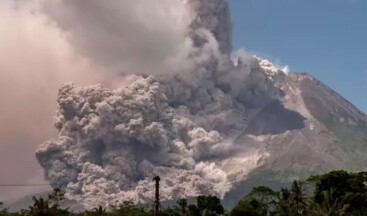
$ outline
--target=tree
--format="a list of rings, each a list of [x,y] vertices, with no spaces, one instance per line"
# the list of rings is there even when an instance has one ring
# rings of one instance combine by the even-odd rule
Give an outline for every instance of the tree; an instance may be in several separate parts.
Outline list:
[[[70,214],[67,209],[63,209],[59,208],[59,204],[64,198],[64,193],[59,189],[55,189],[49,194],[47,199],[33,197],[33,205],[29,207],[29,215],[34,216],[53,216],[66,215]]]
[[[177,204],[178,205],[174,206],[174,208],[176,211],[177,212],[182,216],[187,216],[188,214],[188,206],[187,199],[179,199],[177,202]]]
[[[335,191],[333,195],[335,199],[342,198],[345,194],[346,192],[350,190],[350,186],[348,183],[350,176],[348,172],[344,171],[333,171],[324,175],[315,176],[311,176],[307,181],[315,183],[314,200],[314,201],[318,203],[322,203],[324,197],[322,192],[327,191],[332,189]]]
[[[59,207],[59,204],[64,198],[65,193],[61,190],[57,188],[55,188],[52,192],[48,194],[48,200],[54,205],[58,207]]]
[[[7,208],[3,208],[3,204],[4,206],[3,202],[0,202],[0,216],[4,216],[8,215],[8,209]]]
[[[224,209],[221,203],[219,198],[216,196],[201,196],[197,197],[197,206],[200,212],[203,216],[211,216],[220,215],[224,214]]]
[[[250,216],[263,216],[263,212],[261,206],[261,205],[256,199],[249,197],[244,197],[244,198],[240,200],[238,204],[233,208],[230,214],[230,216],[245,216],[243,215]]]
[[[290,192],[289,202],[290,206],[291,214],[294,215],[304,215],[305,212],[307,208],[308,201],[308,197],[305,186],[304,182],[294,180],[291,187]]]
[[[202,216],[200,211],[198,207],[195,205],[192,204],[188,206],[188,212],[189,216]]]
[[[278,193],[272,190],[271,188],[263,186],[259,186],[252,189],[252,191],[246,196],[245,196],[243,200],[241,200],[232,212],[231,215],[265,215],[263,216],[270,215],[276,211],[277,207],[278,199],[279,201]]]
[[[367,172],[354,173],[350,173],[346,171],[340,170],[342,171],[333,171],[323,175],[316,176],[312,176],[307,180],[315,184],[315,189],[313,198],[313,202],[320,204],[324,203],[324,205],[332,206],[336,201],[342,206],[349,215],[363,215],[367,210]],[[329,193],[332,192],[332,197],[328,200],[324,193]]]
[[[93,211],[92,210],[94,216],[105,216],[107,215],[106,208],[104,208],[101,206],[97,207],[99,208],[94,208]]]
[[[290,190],[287,188],[281,188],[280,192],[278,194],[277,210],[276,211],[277,214],[276,215],[282,216],[286,216],[291,215],[291,201],[290,203],[291,194]]]
[[[248,196],[254,199],[259,202],[259,206],[261,210],[263,215],[269,215],[274,211],[275,211],[279,198],[277,193],[270,188],[268,187],[263,186],[259,186],[252,189],[252,190]]]
[[[117,206],[111,206],[111,214],[109,215],[122,216],[149,216],[153,215],[153,212],[148,211],[144,211],[146,210],[142,208],[137,208],[132,201],[124,201],[121,205]],[[166,213],[161,213],[161,215],[166,215]]]
[[[262,186],[253,188],[251,192],[240,200],[236,206],[229,212],[225,212],[219,198],[215,196],[201,196],[197,197],[197,205],[189,205],[186,199],[180,199],[173,208],[166,208],[161,210],[160,216],[216,216],[220,215],[229,216],[298,216],[302,215],[311,216],[360,216],[367,215],[367,172],[351,173],[344,171],[334,171],[323,175],[313,176],[307,180],[315,185],[311,194],[305,182],[295,180],[289,188],[283,188],[279,191],[275,191],[268,187]],[[34,204],[27,210],[15,213],[10,213],[3,207],[3,203],[0,202],[0,216],[60,216],[64,215],[87,216],[153,216],[153,211],[144,209],[143,207],[136,207],[132,202],[126,201],[117,207],[111,206],[111,212],[107,212],[106,209],[101,206],[92,210],[78,213],[71,213],[66,209],[61,208],[64,197],[64,193],[60,189],[55,189],[45,198],[39,198],[33,197]]]
[[[33,216],[51,216],[56,215],[55,209],[50,208],[48,200],[46,200],[43,198],[39,198],[33,197],[33,202],[34,202],[32,206],[30,206],[30,209],[29,214]]]
[[[333,196],[333,192],[334,191],[330,190],[328,191],[324,191],[323,194],[323,202],[321,203],[317,203],[313,201],[310,204],[307,214],[311,216],[342,216],[347,215],[346,211],[349,207],[349,205],[343,205],[338,199],[334,199]]]
[[[180,214],[175,210],[170,208],[167,208],[162,210],[161,209],[160,216],[180,216]]]

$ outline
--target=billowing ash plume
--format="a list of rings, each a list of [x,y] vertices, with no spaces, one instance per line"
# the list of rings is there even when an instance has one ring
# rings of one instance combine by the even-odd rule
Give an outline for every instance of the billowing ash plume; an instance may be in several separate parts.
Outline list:
[[[130,200],[137,202],[148,202],[153,196],[151,177],[159,174],[162,178],[162,194],[165,199],[170,199],[208,194],[216,194],[222,196],[230,189],[231,183],[221,161],[247,151],[231,141],[235,128],[241,126],[240,117],[247,109],[259,106],[268,98],[270,100],[278,96],[278,92],[271,86],[268,74],[276,72],[275,67],[270,63],[241,51],[234,53],[239,62],[235,67],[230,59],[231,43],[231,24],[228,6],[226,0],[204,0],[178,1],[167,0],[137,1],[59,0],[44,4],[46,12],[66,34],[69,41],[76,50],[90,59],[113,69],[119,68],[132,81],[112,90],[98,85],[86,87],[77,87],[72,84],[65,84],[60,88],[58,98],[58,110],[55,126],[60,132],[57,140],[47,141],[38,147],[36,155],[52,186],[65,188],[68,198],[84,204],[86,208]],[[177,25],[166,29],[148,23],[149,17],[140,18],[144,16],[156,16],[161,25]],[[157,13],[148,14],[150,7],[160,7]],[[147,37],[162,37],[148,39],[152,44],[133,44],[147,42]],[[182,17],[190,17],[189,22]],[[174,17],[167,21],[167,17]]]

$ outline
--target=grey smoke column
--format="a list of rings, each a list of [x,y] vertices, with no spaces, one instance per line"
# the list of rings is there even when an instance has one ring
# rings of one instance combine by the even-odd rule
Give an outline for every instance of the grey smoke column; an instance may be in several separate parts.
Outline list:
[[[81,203],[87,208],[130,200],[136,202],[151,202],[154,198],[152,175],[161,175],[161,199],[173,199],[208,194],[224,195],[231,187],[227,174],[221,165],[222,161],[244,150],[232,143],[233,128],[241,126],[240,115],[246,110],[248,105],[255,106],[259,103],[253,100],[260,97],[264,100],[265,93],[271,92],[269,81],[265,75],[268,70],[275,70],[273,65],[262,66],[262,60],[241,52],[237,53],[241,63],[235,68],[229,57],[231,46],[231,26],[228,6],[226,0],[195,0],[188,3],[195,17],[192,22],[187,24],[188,30],[182,39],[190,46],[182,47],[188,55],[180,56],[179,61],[191,65],[184,70],[181,68],[173,74],[150,72],[145,64],[152,65],[154,71],[161,62],[156,59],[147,62],[139,58],[145,49],[136,51],[133,56],[137,58],[128,66],[144,71],[145,76],[134,75],[124,77],[128,82],[115,89],[106,88],[99,85],[84,87],[78,87],[72,84],[65,84],[60,88],[57,101],[58,107],[55,125],[59,132],[59,139],[46,141],[37,148],[36,155],[40,164],[45,170],[45,175],[53,187],[60,187],[66,190],[66,197]],[[126,50],[105,40],[119,33],[108,35],[109,31],[102,31],[97,23],[106,22],[103,26],[110,27],[117,23],[117,28],[123,28],[126,20],[117,20],[103,19],[107,8],[115,8],[119,12],[121,6],[136,7],[129,1],[88,1],[83,14],[79,11],[87,1],[77,0],[58,0],[56,5],[50,13],[57,24],[72,37],[71,44],[82,53],[98,62],[105,62],[105,57],[112,64],[123,62]],[[105,46],[102,53],[94,53],[92,47]],[[140,30],[138,26],[126,26],[141,31],[147,30],[144,24]],[[175,2],[171,0],[155,0],[156,3]],[[68,20],[74,16],[80,17],[76,20]],[[100,34],[106,37],[93,37]],[[115,18],[121,18],[118,12]],[[128,44],[129,40],[120,42]],[[95,17],[88,16],[95,13]]]
[[[203,28],[210,31],[218,41],[221,52],[225,54],[229,54],[232,50],[232,25],[230,13],[229,6],[226,0],[196,0],[194,1],[189,1],[197,12],[197,17],[191,25],[193,29]]]

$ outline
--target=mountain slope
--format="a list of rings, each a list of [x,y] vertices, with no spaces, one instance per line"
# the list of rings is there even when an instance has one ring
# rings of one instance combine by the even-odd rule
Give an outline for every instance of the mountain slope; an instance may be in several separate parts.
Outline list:
[[[337,169],[358,170],[363,170],[367,161],[367,116],[340,95],[313,77],[305,73],[284,73],[280,72],[268,78],[284,93],[279,99],[266,104],[250,119],[245,131],[237,137],[236,142],[245,146],[257,146],[259,152],[266,152],[259,162],[260,166],[247,175],[242,177],[246,181],[241,181],[241,177],[237,178],[239,183],[228,193],[224,201],[226,205],[230,207],[254,186],[263,184],[278,188],[286,185],[293,179],[303,178],[310,175]]]

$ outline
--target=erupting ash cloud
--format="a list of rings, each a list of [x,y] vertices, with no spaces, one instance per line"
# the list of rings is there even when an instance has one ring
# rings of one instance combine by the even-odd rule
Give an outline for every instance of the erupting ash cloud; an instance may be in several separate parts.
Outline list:
[[[180,72],[192,63],[186,62],[188,53],[193,45],[185,38],[188,33],[190,24],[193,16],[187,5],[175,0],[156,0],[148,1],[144,0],[128,1],[123,1],[107,0],[103,1],[95,0],[88,1],[76,0],[54,0],[52,1],[44,1],[42,8],[43,12],[55,22],[56,26],[66,33],[65,36],[69,42],[79,54],[87,57],[93,61],[108,68],[109,72],[117,73],[142,74],[154,74]]]
[[[242,50],[234,53],[238,63],[235,67],[231,60],[232,40],[232,28],[228,5],[225,0],[192,0],[188,1],[156,0],[117,1],[113,0],[56,0],[41,2],[41,10],[63,34],[76,53],[103,68],[105,73],[126,80],[113,88],[107,88],[97,85],[86,87],[78,87],[73,84],[65,84],[60,88],[57,100],[58,110],[55,125],[59,132],[58,139],[48,141],[37,147],[36,156],[52,186],[64,188],[69,199],[80,202],[87,208],[130,200],[137,202],[146,202],[153,198],[151,177],[157,175],[162,177],[162,194],[165,199],[170,199],[208,194],[224,195],[231,187],[231,182],[221,161],[247,151],[232,142],[234,128],[241,124],[239,116],[249,108],[257,107],[267,97],[277,97],[278,93],[269,83],[268,76],[278,70],[269,62],[250,55]]]

